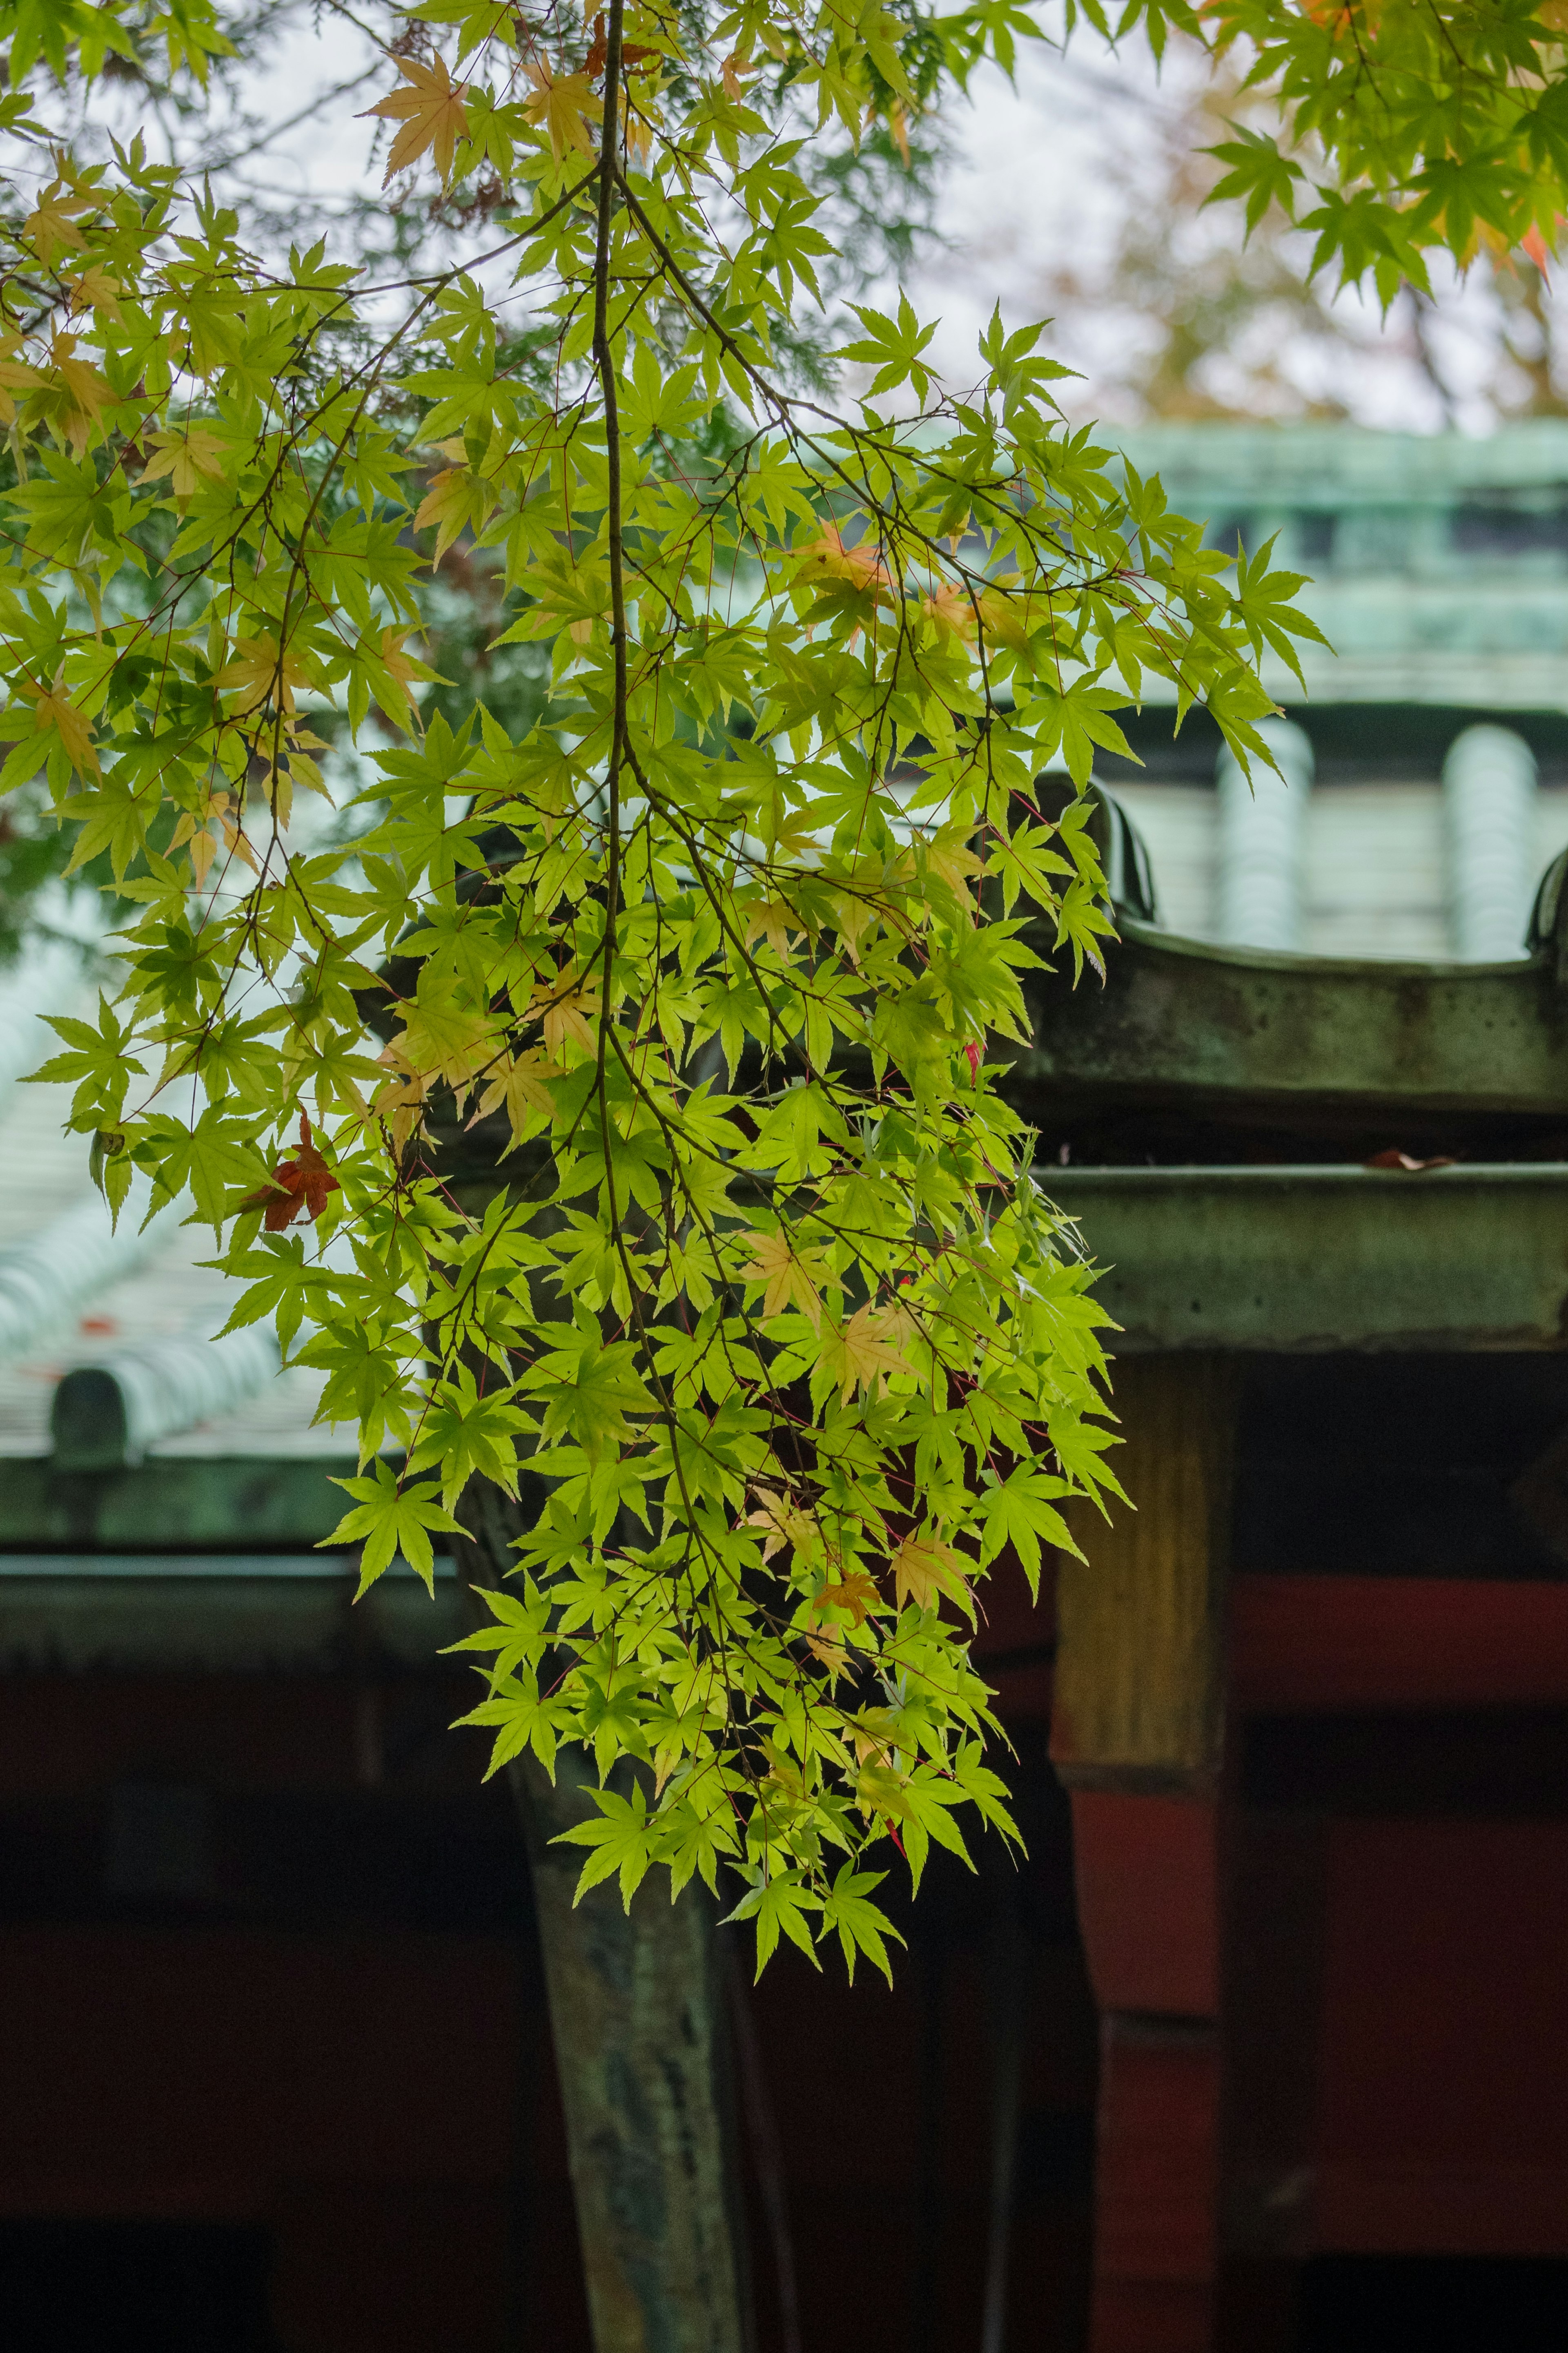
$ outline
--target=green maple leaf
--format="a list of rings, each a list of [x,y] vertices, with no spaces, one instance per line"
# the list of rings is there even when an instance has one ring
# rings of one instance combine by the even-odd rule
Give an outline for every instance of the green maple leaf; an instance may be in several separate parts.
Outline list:
[[[775,1949],[782,1930],[806,1956],[815,1968],[819,1968],[808,1915],[822,1910],[824,1899],[807,1886],[803,1871],[790,1868],[754,1883],[726,1918],[731,1922],[755,1920],[758,1978]]]
[[[1246,230],[1250,236],[1272,203],[1289,215],[1292,212],[1294,185],[1303,177],[1300,165],[1280,153],[1277,141],[1268,134],[1234,123],[1229,126],[1237,134],[1235,138],[1202,151],[1232,166],[1203,200],[1207,205],[1237,196],[1246,196]]]
[[[850,1863],[841,1867],[822,1902],[823,1933],[833,1931],[838,1935],[849,1979],[852,1983],[857,1955],[864,1952],[891,1985],[892,1978],[885,1940],[889,1937],[901,1944],[904,1940],[879,1907],[869,1901],[870,1891],[881,1883],[885,1873],[856,1873]]]
[[[599,1810],[599,1818],[572,1826],[551,1842],[585,1846],[593,1850],[580,1874],[574,1897],[574,1906],[593,1886],[617,1873],[624,1907],[629,1912],[631,1897],[653,1862],[658,1832],[648,1815],[646,1796],[639,1784],[628,1799],[611,1789],[599,1788],[587,1791]]]
[[[1041,1540],[1083,1557],[1055,1501],[1073,1492],[1066,1480],[1035,1469],[1018,1468],[1005,1482],[984,1491],[977,1500],[976,1514],[984,1531],[981,1550],[982,1564],[988,1564],[1009,1543],[1017,1553],[1029,1580],[1032,1599],[1038,1600]]]
[[[336,1546],[357,1542],[363,1546],[358,1592],[363,1596],[400,1551],[432,1591],[434,1582],[433,1533],[462,1534],[460,1524],[435,1500],[438,1482],[427,1480],[405,1485],[389,1462],[378,1459],[371,1476],[334,1479],[356,1502],[356,1508],[346,1514],[322,1545]]]
[[[564,1437],[581,1447],[591,1461],[630,1436],[626,1413],[651,1411],[655,1401],[637,1370],[637,1353],[628,1343],[603,1345],[595,1333],[581,1335],[572,1347],[551,1351],[525,1376],[523,1387],[544,1394],[546,1401],[540,1435],[547,1446]]]

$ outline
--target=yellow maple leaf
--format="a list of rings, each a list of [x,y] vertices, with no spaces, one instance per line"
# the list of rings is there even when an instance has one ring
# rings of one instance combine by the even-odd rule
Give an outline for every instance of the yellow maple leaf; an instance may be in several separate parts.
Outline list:
[[[303,729],[296,719],[282,729],[280,754],[275,761],[276,732],[268,725],[258,731],[248,755],[245,775],[245,789],[257,788],[270,807],[279,828],[286,830],[290,824],[294,787],[300,784],[331,803],[332,796],[311,753],[328,748],[322,739]]]
[[[743,1525],[762,1527],[765,1532],[763,1548],[764,1563],[787,1544],[797,1550],[805,1550],[816,1532],[810,1517],[793,1504],[788,1497],[758,1487],[754,1492],[758,1508],[747,1516]]]
[[[415,529],[437,525],[437,543],[431,567],[438,565],[444,554],[470,522],[479,522],[497,501],[493,490],[480,482],[466,464],[437,472],[414,518]]]
[[[73,356],[79,338],[74,333],[63,332],[54,337],[50,353],[58,376],[64,385],[71,404],[60,421],[73,456],[80,459],[104,406],[119,399],[105,375],[89,362]]]
[[[742,1280],[766,1282],[763,1311],[764,1321],[785,1311],[792,1303],[799,1306],[816,1330],[820,1330],[822,1313],[821,1297],[805,1258],[796,1253],[783,1230],[755,1235],[752,1239],[752,1262],[742,1271]]]
[[[743,944],[748,947],[759,934],[786,961],[790,952],[790,929],[805,930],[805,921],[786,901],[773,899],[752,902],[747,910]]]
[[[398,69],[409,87],[393,92],[364,111],[363,115],[403,122],[389,153],[383,185],[384,189],[396,174],[432,150],[443,185],[448,183],[458,139],[467,135],[466,83],[453,83],[444,60],[437,56],[429,66],[410,58],[398,59]]]
[[[587,121],[602,119],[602,105],[585,74],[574,74],[555,78],[547,59],[526,61],[526,71],[536,94],[525,103],[524,113],[530,122],[547,131],[554,157],[558,162],[568,146],[592,157],[595,151]]]
[[[422,1124],[432,1082],[426,1074],[411,1071],[389,1049],[377,1059],[391,1070],[391,1075],[378,1089],[370,1106],[371,1115],[388,1124],[395,1149],[400,1155],[412,1134]]]
[[[992,639],[1021,651],[1026,648],[1032,621],[1031,600],[1026,594],[1009,593],[1005,586],[994,586],[984,591],[979,601],[982,622]]]
[[[35,698],[35,723],[40,733],[53,727],[79,775],[100,775],[100,762],[92,745],[90,723],[84,713],[72,704],[65,689],[63,670],[57,673],[53,685],[46,688],[24,681],[24,689]]]
[[[652,156],[655,134],[655,122],[633,101],[628,89],[625,121],[625,134],[628,157],[647,167]]]
[[[233,659],[216,674],[216,685],[246,697],[247,709],[276,698],[284,712],[293,712],[293,689],[307,682],[302,666],[291,655],[280,658],[277,641],[270,637],[237,638],[233,645]]]
[[[888,1708],[868,1708],[859,1711],[847,1725],[858,1764],[863,1767],[869,1764],[885,1767],[900,1744],[900,1727],[897,1717]]]
[[[487,1082],[469,1125],[504,1107],[510,1125],[512,1149],[523,1140],[530,1110],[553,1115],[554,1099],[547,1082],[551,1069],[544,1056],[533,1051],[516,1056],[507,1053],[486,1072]]]
[[[62,332],[53,338],[50,348],[50,358],[78,405],[96,410],[116,397],[106,378],[89,362],[74,357],[79,338],[73,332]]]
[[[224,442],[207,427],[194,425],[173,430],[162,430],[148,437],[147,447],[153,451],[138,480],[144,483],[167,477],[176,500],[188,500],[199,486],[200,477],[221,480],[226,451]]]
[[[216,844],[209,827],[195,814],[186,811],[181,818],[170,842],[170,855],[185,846],[190,847],[195,881],[198,890],[205,888],[206,876],[216,853]]]
[[[902,1350],[908,1342],[919,1336],[921,1328],[915,1317],[899,1296],[869,1311],[868,1328],[890,1346]]]
[[[228,791],[220,790],[213,795],[205,811],[199,815],[187,812],[182,816],[171,842],[171,850],[189,845],[196,888],[203,889],[219,843],[254,871],[260,871],[254,853],[241,826],[237,806]]]
[[[842,1329],[830,1327],[821,1355],[832,1377],[839,1383],[841,1398],[847,1398],[851,1389],[871,1390],[879,1379],[909,1370],[903,1356],[889,1337],[888,1310],[867,1306],[860,1308]]]
[[[34,390],[45,385],[48,379],[42,371],[16,359],[14,354],[22,348],[19,337],[12,335],[0,340],[0,421],[8,425],[15,421],[16,408],[11,395],[15,392]]]
[[[945,1593],[973,1616],[971,1592],[955,1555],[949,1547],[923,1535],[905,1537],[893,1555],[890,1564],[898,1606],[901,1609],[911,1600],[921,1609],[936,1608]]]
[[[122,317],[119,297],[126,290],[120,281],[108,274],[100,265],[95,263],[80,272],[72,281],[70,306],[73,314],[88,308],[117,320]]]
[[[925,846],[926,873],[946,886],[965,913],[972,913],[972,903],[967,883],[970,879],[984,873],[984,861],[969,849],[967,830],[961,826],[950,825],[942,828]]]
[[[591,1056],[598,1050],[591,1023],[598,1018],[600,1007],[596,992],[579,984],[536,985],[527,1009],[528,1015],[542,1018],[546,1052],[552,1061],[563,1060],[563,1049],[568,1039]]]
[[[835,892],[830,897],[834,923],[849,963],[858,970],[861,944],[894,912],[888,901],[872,891],[853,893]]]

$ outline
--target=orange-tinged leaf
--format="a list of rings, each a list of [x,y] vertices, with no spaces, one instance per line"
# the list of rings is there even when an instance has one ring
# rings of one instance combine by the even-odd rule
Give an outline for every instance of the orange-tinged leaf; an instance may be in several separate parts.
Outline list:
[[[54,337],[50,349],[51,359],[78,406],[87,409],[96,416],[105,404],[116,398],[108,379],[88,361],[74,356],[79,336],[70,332],[61,332]]]
[[[35,390],[46,385],[49,379],[44,372],[15,358],[14,353],[21,348],[19,339],[12,336],[0,343],[0,420],[8,425],[15,421],[16,412],[12,393]]]
[[[943,582],[933,594],[921,600],[921,614],[935,626],[939,639],[956,638],[964,640],[973,636],[977,626],[974,600],[970,591],[959,582]]]
[[[755,63],[737,52],[732,52],[723,59],[721,70],[722,86],[726,94],[732,101],[739,102],[744,98],[742,78],[753,74],[759,69]]]
[[[848,1614],[856,1629],[864,1624],[870,1609],[876,1606],[879,1597],[875,1580],[863,1570],[849,1570],[838,1578],[828,1582],[810,1603],[810,1613],[816,1619],[820,1619],[830,1609],[841,1610]]]
[[[415,682],[430,681],[437,675],[429,667],[405,650],[406,639],[413,634],[411,628],[388,628],[382,632],[379,649],[379,660],[389,675],[405,691]]]
[[[72,356],[79,339],[74,333],[63,332],[53,338],[51,355],[58,379],[63,383],[71,404],[60,421],[73,456],[80,458],[105,406],[116,402],[117,397],[106,376],[89,362]]]
[[[402,122],[388,156],[383,185],[384,189],[396,174],[432,151],[443,185],[448,183],[458,139],[467,135],[466,83],[453,83],[444,60],[437,56],[430,65],[408,58],[397,60],[399,70],[409,86],[387,95],[363,114]]]
[[[592,157],[596,150],[587,122],[602,119],[603,108],[585,73],[555,78],[546,59],[527,61],[526,70],[536,94],[524,104],[526,120],[547,132],[553,154],[558,162],[568,146]]]
[[[874,543],[864,541],[847,547],[837,525],[827,522],[805,551],[800,577],[808,583],[843,581],[858,589],[886,586],[889,576]]]
[[[414,518],[414,528],[437,526],[437,546],[432,558],[433,569],[469,522],[479,520],[484,509],[494,504],[494,494],[480,484],[466,465],[442,470],[433,477],[429,488]]]

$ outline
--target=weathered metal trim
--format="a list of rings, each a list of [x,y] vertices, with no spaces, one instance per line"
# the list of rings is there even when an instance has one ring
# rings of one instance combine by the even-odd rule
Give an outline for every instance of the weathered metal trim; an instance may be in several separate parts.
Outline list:
[[[1244,1097],[1300,1109],[1311,1103],[1561,1116],[1568,1121],[1568,1003],[1546,958],[1489,965],[1334,959],[1212,944],[1163,934],[1125,915],[1103,987],[1086,976],[1075,988],[1063,972],[1037,973],[1026,984],[1034,1042],[1012,1058],[1015,1093],[1061,1087],[1198,1106]]]
[[[441,1649],[465,1630],[455,1578],[446,1575],[432,1598],[411,1570],[389,1571],[356,1606],[354,1569],[330,1559],[153,1560],[105,1562],[69,1557],[6,1564],[0,1575],[0,1673],[334,1673],[374,1666],[402,1670],[432,1668]]]
[[[331,1535],[343,1515],[347,1500],[333,1476],[353,1475],[354,1458],[235,1456],[156,1456],[139,1467],[97,1473],[62,1471],[49,1457],[0,1458],[0,1551],[254,1552],[310,1547]]]
[[[1115,1354],[1200,1350],[1284,1352],[1560,1349],[1568,1345],[1568,1164],[1474,1164],[1414,1174],[1332,1166],[1194,1168],[1054,1168],[1040,1172],[1043,1187],[1078,1224],[1089,1250],[1105,1269],[1095,1293],[1121,1328],[1110,1344]]]

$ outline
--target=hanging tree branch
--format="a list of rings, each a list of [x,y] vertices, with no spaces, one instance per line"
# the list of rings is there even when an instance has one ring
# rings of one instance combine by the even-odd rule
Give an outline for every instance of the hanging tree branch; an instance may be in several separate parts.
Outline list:
[[[246,1320],[267,1315],[363,1448],[342,1525],[370,1582],[399,1550],[426,1574],[470,1480],[542,1496],[470,1653],[496,1758],[586,1751],[597,1781],[582,1881],[725,1880],[765,1959],[782,1936],[889,1964],[879,1880],[981,1820],[1013,1836],[969,1637],[990,1575],[1037,1577],[1068,1497],[1115,1495],[1102,1331],[1082,1250],[1037,1187],[1004,1057],[1027,1029],[1023,976],[1044,960],[1100,961],[1113,929],[1082,801],[1096,745],[1126,752],[1116,715],[1147,689],[1205,703],[1239,757],[1263,756],[1258,664],[1315,634],[1269,557],[1217,554],[1149,481],[1064,426],[1044,328],[989,322],[965,396],[943,391],[910,301],[813,331],[835,250],[820,158],[870,136],[887,178],[920,111],[1037,26],[1019,10],[609,5],[604,16],[363,0],[397,224],[371,267],[273,235],[262,209],[100,132],[107,62],[166,56],[170,90],[193,114],[254,30],[226,0],[0,6],[16,204],[0,224],[0,416],[10,434],[0,590],[0,789],[46,804],[125,910],[123,984],[49,1063],[114,1205],[138,1168],[214,1226]],[[1248,206],[1310,204],[1323,251],[1388,292],[1432,245],[1550,236],[1567,201],[1555,123],[1562,54],[1534,20],[1220,0],[1204,36],[1252,42],[1280,100],[1280,136],[1224,151]],[[528,707],[482,690],[464,712],[431,661],[432,573],[451,560],[497,615],[480,662],[527,665]],[[1051,818],[1035,780],[1060,757],[1075,791]],[[58,133],[66,81],[80,100],[74,144]],[[813,385],[786,359],[817,332]]]

